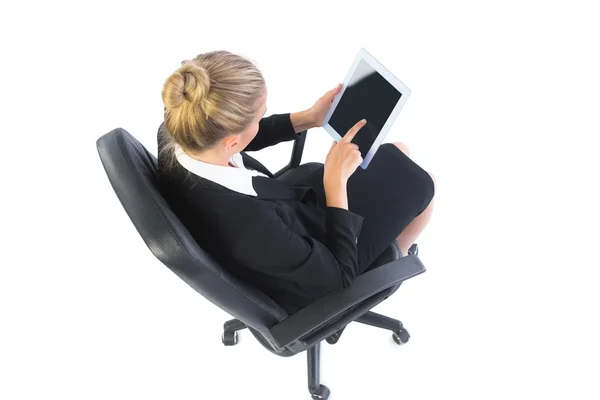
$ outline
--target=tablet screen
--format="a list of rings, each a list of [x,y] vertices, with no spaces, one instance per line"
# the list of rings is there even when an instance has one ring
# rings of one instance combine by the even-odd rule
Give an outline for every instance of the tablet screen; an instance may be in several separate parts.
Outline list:
[[[399,91],[365,61],[361,59],[354,73],[335,110],[329,120],[329,124],[343,137],[351,127],[363,118],[367,120],[367,124],[359,130],[352,142],[359,146],[363,159],[370,149],[402,95]]]

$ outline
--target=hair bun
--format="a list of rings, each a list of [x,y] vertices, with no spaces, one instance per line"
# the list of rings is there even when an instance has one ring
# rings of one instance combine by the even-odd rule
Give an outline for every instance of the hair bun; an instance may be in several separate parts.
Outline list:
[[[164,104],[167,109],[179,107],[186,101],[197,104],[206,97],[210,89],[210,80],[208,72],[205,68],[199,66],[191,62],[186,62],[166,80],[162,92],[162,99]]]

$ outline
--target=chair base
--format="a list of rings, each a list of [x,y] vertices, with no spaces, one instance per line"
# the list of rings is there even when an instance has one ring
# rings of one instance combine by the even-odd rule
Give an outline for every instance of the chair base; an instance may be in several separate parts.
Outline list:
[[[400,345],[405,343],[409,340],[410,336],[407,331],[403,329],[401,322],[397,328],[396,324],[400,322],[374,313],[366,313],[363,319],[356,320],[359,322],[378,327],[391,330],[394,332],[393,337],[394,341]],[[346,327],[343,327],[325,340],[332,345],[337,343]],[[418,256],[418,246],[415,242],[408,250],[408,255],[414,255]]]
[[[308,388],[313,399],[318,400],[327,400],[330,394],[330,389],[320,383],[320,351],[321,341],[307,350]],[[410,336],[401,321],[373,312],[369,311],[354,321],[356,322],[392,331],[393,333],[392,338],[399,346],[409,342]],[[248,327],[237,319],[233,319],[224,323],[223,343],[228,346],[237,344],[237,331],[241,330]],[[345,328],[345,326],[333,335],[325,340],[330,344],[336,344]]]

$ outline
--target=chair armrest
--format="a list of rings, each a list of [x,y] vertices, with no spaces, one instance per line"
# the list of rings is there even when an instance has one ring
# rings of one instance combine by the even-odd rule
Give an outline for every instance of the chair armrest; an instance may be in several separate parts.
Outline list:
[[[331,292],[308,306],[303,308],[271,328],[270,333],[280,347],[284,347],[328,323],[333,321],[347,310],[372,296],[415,276],[425,272],[425,267],[416,255],[409,255],[378,267],[356,278],[351,286]]]
[[[287,165],[273,175],[277,178],[284,173],[290,169],[295,168],[299,166],[302,158],[307,132],[306,130],[298,133],[298,137],[294,140],[294,143],[291,156],[290,161]]]

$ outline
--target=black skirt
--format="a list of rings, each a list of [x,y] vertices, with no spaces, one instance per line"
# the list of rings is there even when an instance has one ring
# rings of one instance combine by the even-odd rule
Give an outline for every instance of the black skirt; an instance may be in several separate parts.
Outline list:
[[[358,253],[359,273],[365,272],[369,267],[390,245],[414,218],[423,212],[430,203],[434,195],[434,184],[430,175],[394,145],[388,143],[380,147],[366,170],[359,167],[349,180],[347,186],[349,210],[365,218],[357,243]],[[278,178],[296,185],[309,186],[316,191],[320,204],[326,205],[323,183],[323,164],[312,163],[310,167],[292,170]]]

